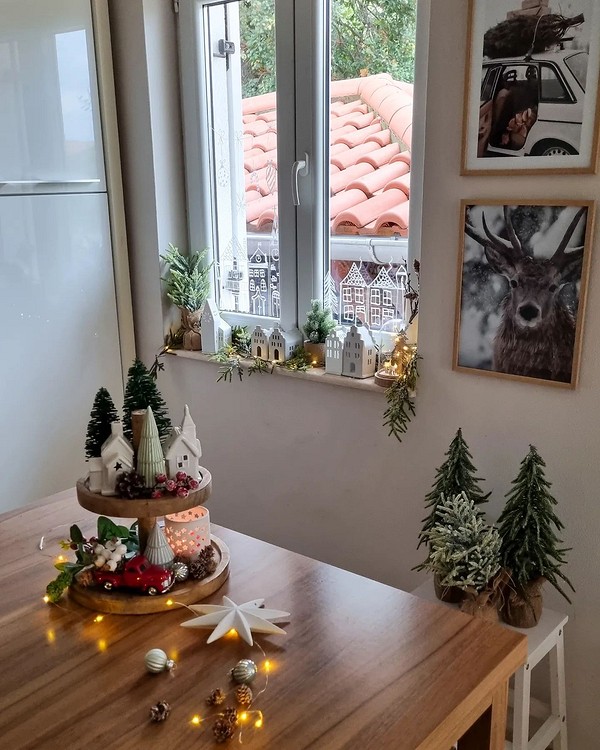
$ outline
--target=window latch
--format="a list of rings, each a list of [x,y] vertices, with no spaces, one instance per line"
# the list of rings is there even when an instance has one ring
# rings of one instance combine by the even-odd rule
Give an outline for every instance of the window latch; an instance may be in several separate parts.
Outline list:
[[[293,203],[296,207],[300,205],[298,177],[306,177],[309,172],[309,156],[305,151],[304,155],[304,159],[298,160],[295,161],[292,166],[292,195]]]
[[[234,42],[224,39],[219,39],[217,45],[217,53],[215,53],[215,56],[225,58],[235,53],[236,50]]]

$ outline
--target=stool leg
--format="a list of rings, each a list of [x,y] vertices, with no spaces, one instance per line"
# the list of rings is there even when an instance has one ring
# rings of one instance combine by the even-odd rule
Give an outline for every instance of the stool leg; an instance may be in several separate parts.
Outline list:
[[[562,628],[558,632],[555,646],[551,650],[549,655],[550,667],[551,697],[551,707],[552,715],[560,717],[561,722],[560,731],[552,743],[553,750],[567,750],[567,731],[566,708],[565,670],[564,661],[564,640]]]
[[[514,703],[513,726],[513,750],[527,750],[528,745],[529,729],[530,692],[531,672],[528,664],[526,664],[515,673],[514,682]]]

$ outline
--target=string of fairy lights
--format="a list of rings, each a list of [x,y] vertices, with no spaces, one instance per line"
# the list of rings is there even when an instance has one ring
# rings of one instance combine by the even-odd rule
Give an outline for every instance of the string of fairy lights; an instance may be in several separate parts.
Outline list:
[[[234,685],[249,684],[255,676],[264,678],[261,688],[252,695],[250,704],[227,708],[217,706],[212,710],[198,710],[184,720],[191,730],[205,730],[211,725],[217,743],[232,739],[236,734],[239,745],[252,740],[251,736],[247,739],[248,731],[261,730],[265,725],[265,716],[263,710],[253,706],[268,689],[270,676],[277,667],[273,660],[267,654],[260,642],[254,639],[253,644],[259,651],[262,658],[257,666],[249,659],[241,660],[237,666],[244,662],[254,665],[255,671],[250,681],[234,680],[232,676],[236,668],[231,669],[229,676]],[[76,609],[51,601],[47,594],[42,597],[44,603],[80,620],[91,626],[97,626],[112,616],[99,613],[87,615]],[[170,715],[170,705],[165,701],[161,701],[155,706],[150,708],[150,717],[152,721],[162,721]],[[146,669],[149,673],[153,671],[166,671],[172,675],[176,665],[177,653],[171,652],[166,659],[164,669],[154,670]],[[109,642],[103,634],[95,639],[96,647],[99,653],[105,653],[109,648]],[[167,597],[164,603],[166,608],[180,607],[193,611],[190,607]],[[46,632],[46,640],[50,646],[56,642],[56,632],[54,628],[47,627]],[[44,554],[45,557],[53,559],[55,563],[65,562],[67,558],[62,553],[57,556]],[[231,628],[224,637],[229,640],[237,640],[239,636],[236,630]],[[235,694],[235,686],[233,691],[223,692],[223,704]],[[43,552],[45,545],[45,536],[41,536],[39,550]],[[162,712],[156,712],[157,707],[165,707]],[[218,734],[217,729],[226,734]]]

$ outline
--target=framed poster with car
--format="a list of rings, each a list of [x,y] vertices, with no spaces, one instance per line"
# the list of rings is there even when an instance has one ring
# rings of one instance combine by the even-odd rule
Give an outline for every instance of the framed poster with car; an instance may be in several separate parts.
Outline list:
[[[462,174],[500,174],[552,172],[558,173],[595,172],[598,160],[600,95],[600,2],[596,0],[571,0],[561,3],[556,0],[469,0],[468,52],[465,81]]]
[[[571,388],[577,385],[593,225],[593,201],[521,201],[517,204],[511,201],[471,200],[462,202],[454,349],[454,369]]]

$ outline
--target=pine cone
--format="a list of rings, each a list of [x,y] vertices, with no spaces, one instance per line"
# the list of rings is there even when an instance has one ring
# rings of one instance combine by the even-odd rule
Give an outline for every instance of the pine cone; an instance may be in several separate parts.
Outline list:
[[[228,723],[233,727],[237,726],[238,718],[237,709],[229,707],[223,710],[219,715],[219,717]]]
[[[91,569],[84,569],[74,577],[78,585],[82,587],[88,587],[93,586],[95,582],[92,573]]]
[[[150,708],[150,719],[154,722],[162,722],[169,716],[171,709],[170,705],[165,701],[160,701],[155,705]]]
[[[215,722],[212,729],[214,735],[217,743],[222,743],[232,738],[235,732],[235,725],[219,717]]]
[[[202,579],[213,573],[216,569],[217,563],[214,557],[215,552],[213,547],[210,545],[201,550],[197,559],[191,562],[189,570],[189,577],[196,580]]]
[[[209,705],[221,705],[226,699],[226,695],[219,687],[211,692],[211,694],[207,697],[206,702]]]
[[[241,684],[236,687],[235,692],[235,699],[238,704],[243,707],[247,708],[251,705],[253,698],[253,694],[251,688],[245,684]]]

